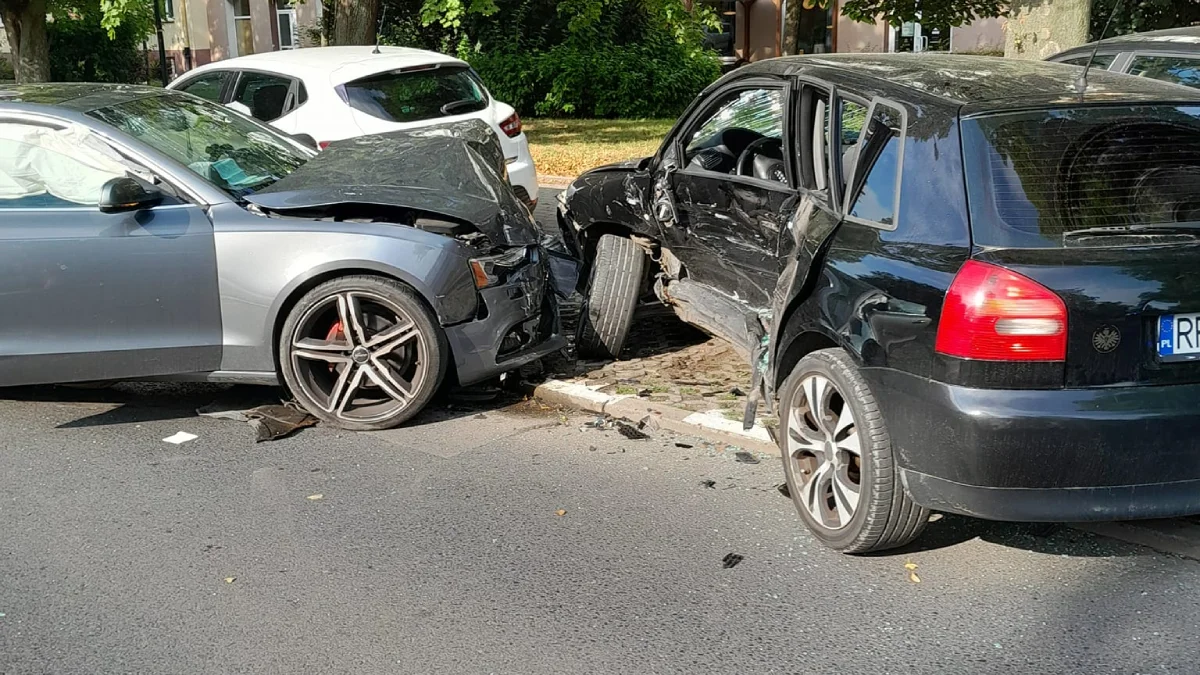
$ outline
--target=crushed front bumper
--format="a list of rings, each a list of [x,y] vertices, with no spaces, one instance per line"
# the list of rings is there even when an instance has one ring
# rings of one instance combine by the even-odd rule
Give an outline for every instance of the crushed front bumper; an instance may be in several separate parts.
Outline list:
[[[556,301],[549,254],[544,248],[537,247],[530,263],[511,274],[505,283],[479,290],[479,307],[474,320],[444,328],[454,360],[458,381],[462,385],[474,384],[515,369],[566,347],[568,342],[563,334]]]

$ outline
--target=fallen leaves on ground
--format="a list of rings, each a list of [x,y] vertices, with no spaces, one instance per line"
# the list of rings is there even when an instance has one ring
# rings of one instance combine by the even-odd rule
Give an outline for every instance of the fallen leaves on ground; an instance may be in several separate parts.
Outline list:
[[[916,571],[918,569],[918,565],[910,561],[905,563],[905,568],[909,573],[909,580],[914,583],[921,583],[921,580]]]
[[[608,120],[586,119],[525,119],[524,129],[529,139],[530,149],[539,174],[551,176],[573,177],[596,166],[633,158],[645,157],[655,153],[675,120]]]

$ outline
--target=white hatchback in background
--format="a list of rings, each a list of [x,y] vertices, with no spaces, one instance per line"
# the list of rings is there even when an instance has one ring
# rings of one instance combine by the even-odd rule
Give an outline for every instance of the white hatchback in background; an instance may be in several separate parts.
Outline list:
[[[536,172],[519,116],[511,106],[495,100],[467,63],[437,52],[395,47],[348,46],[307,48],[263,53],[216,62],[193,69],[169,84],[167,88],[180,90],[238,109],[295,136],[306,136],[321,149],[334,140],[471,118],[483,120],[495,130],[507,159],[509,179],[518,196],[535,205],[538,193]]]

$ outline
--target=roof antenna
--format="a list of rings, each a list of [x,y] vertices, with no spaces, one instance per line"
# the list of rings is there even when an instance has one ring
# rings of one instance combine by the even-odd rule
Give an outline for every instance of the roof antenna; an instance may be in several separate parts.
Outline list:
[[[1122,4],[1122,0],[1117,0],[1114,5],[1099,37],[1095,41],[1093,49],[1083,70],[1074,82],[1074,87],[1077,94],[1082,98],[1087,88],[1087,76],[1094,59],[1100,47],[1100,43],[1107,35],[1109,27],[1112,21]]]
[[[371,53],[374,54],[380,54],[380,38],[386,16],[387,6],[385,3],[382,9],[380,18],[377,27],[374,47]]]

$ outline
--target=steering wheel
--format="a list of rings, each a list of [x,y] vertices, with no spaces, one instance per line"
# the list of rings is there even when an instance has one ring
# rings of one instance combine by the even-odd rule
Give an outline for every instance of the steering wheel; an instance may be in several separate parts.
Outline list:
[[[769,143],[780,143],[780,140],[769,136],[764,136],[748,144],[739,156],[737,160],[736,169],[736,175],[754,177],[770,180],[770,176],[757,176],[753,168],[749,166],[759,153],[757,152],[759,148]]]

